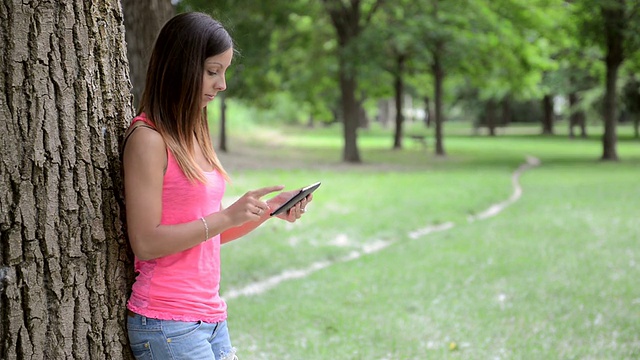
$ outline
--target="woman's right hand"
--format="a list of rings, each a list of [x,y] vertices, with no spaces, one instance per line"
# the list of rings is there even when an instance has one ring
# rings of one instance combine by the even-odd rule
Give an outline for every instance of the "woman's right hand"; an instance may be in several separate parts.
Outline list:
[[[239,199],[231,205],[222,211],[227,215],[234,226],[239,226],[249,221],[259,221],[264,215],[270,211],[269,205],[260,199],[266,195],[284,189],[284,186],[270,186],[247,192]]]

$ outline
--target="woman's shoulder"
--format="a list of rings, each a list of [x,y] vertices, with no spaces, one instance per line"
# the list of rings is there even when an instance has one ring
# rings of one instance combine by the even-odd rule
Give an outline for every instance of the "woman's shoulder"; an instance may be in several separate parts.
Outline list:
[[[148,118],[144,112],[138,115],[132,119],[130,124],[124,136],[123,147],[128,143],[135,133],[137,133],[136,138],[141,138],[142,141],[152,141],[156,142],[163,139],[160,134],[156,129],[154,123]]]
[[[162,136],[151,124],[146,121],[138,121],[134,120],[125,134],[122,152],[126,159],[130,155],[140,160],[153,162],[158,161],[164,164],[166,163],[166,145]]]
[[[138,142],[148,143],[148,145],[164,146],[164,141],[161,135],[155,128],[152,123],[145,120],[138,120],[140,117],[134,118],[134,119],[124,135],[123,148],[129,143],[133,141]]]
[[[128,139],[127,143],[133,143],[131,142],[142,143],[154,147],[165,147],[164,141],[160,133],[153,128],[145,125],[146,124],[134,124],[127,130],[126,137],[128,134]]]
[[[144,127],[155,130],[156,128],[153,122],[149,119],[147,117],[143,112],[132,119],[131,120],[128,128],[125,134],[126,135],[132,132],[139,127]]]

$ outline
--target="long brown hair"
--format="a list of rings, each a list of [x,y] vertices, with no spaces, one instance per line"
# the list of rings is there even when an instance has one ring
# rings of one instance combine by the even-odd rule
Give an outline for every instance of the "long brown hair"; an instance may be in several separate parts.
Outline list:
[[[206,179],[203,172],[197,164],[194,151],[194,136],[208,162],[228,180],[228,176],[217,157],[211,141],[207,118],[206,109],[202,109],[202,83],[205,60],[209,57],[221,54],[233,47],[233,41],[229,34],[220,23],[204,13],[191,12],[177,15],[168,21],[161,30],[156,40],[149,62],[144,90],[138,112],[143,113],[152,121],[187,178],[193,181],[198,180],[204,183]]]

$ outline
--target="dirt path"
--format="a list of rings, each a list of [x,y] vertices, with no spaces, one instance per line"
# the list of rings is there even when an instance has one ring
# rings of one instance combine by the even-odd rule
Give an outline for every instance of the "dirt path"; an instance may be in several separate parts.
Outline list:
[[[494,204],[485,210],[477,214],[468,217],[468,221],[471,222],[488,218],[495,216],[501,212],[506,208],[518,200],[522,195],[522,188],[519,181],[521,174],[532,168],[540,165],[540,160],[534,157],[528,156],[524,164],[520,165],[517,170],[513,173],[512,178],[513,193],[508,199],[502,202]]]
[[[340,258],[330,261],[321,261],[313,263],[307,267],[302,269],[291,269],[283,271],[279,274],[257,282],[251,283],[241,288],[232,289],[225,291],[222,297],[228,300],[243,296],[258,295],[275,287],[284,281],[306,277],[313,273],[337,263],[342,263],[358,259],[364,255],[380,251],[396,242],[390,241],[378,241],[368,244],[364,244],[360,250],[355,250]],[[523,193],[519,180],[522,174],[526,171],[540,165],[540,160],[534,157],[529,156],[524,163],[517,168],[512,175],[512,180],[513,192],[509,198],[501,202],[493,204],[485,210],[468,217],[468,222],[473,222],[490,218],[497,215],[503,211],[509,206],[519,200]],[[435,225],[431,225],[411,231],[407,234],[410,239],[418,239],[437,232],[446,231],[453,228],[457,225],[452,222],[447,222]]]

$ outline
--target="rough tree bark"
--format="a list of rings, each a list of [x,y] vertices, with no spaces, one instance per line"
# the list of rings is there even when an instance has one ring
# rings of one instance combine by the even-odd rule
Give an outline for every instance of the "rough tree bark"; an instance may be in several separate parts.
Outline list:
[[[5,0],[0,6],[0,203],[0,359],[112,359],[131,358],[126,346],[125,303],[132,275],[129,252],[123,233],[122,200],[119,157],[119,143],[127,121],[132,115],[130,88],[121,8],[118,0],[33,2]]]
[[[147,0],[143,1],[135,0],[122,0],[122,4],[124,15],[124,19],[126,30],[126,37],[129,65],[135,105],[138,106],[144,88],[146,77],[146,73],[149,57],[156,39],[157,35],[164,24],[167,21],[175,14],[175,10],[170,0]]]

